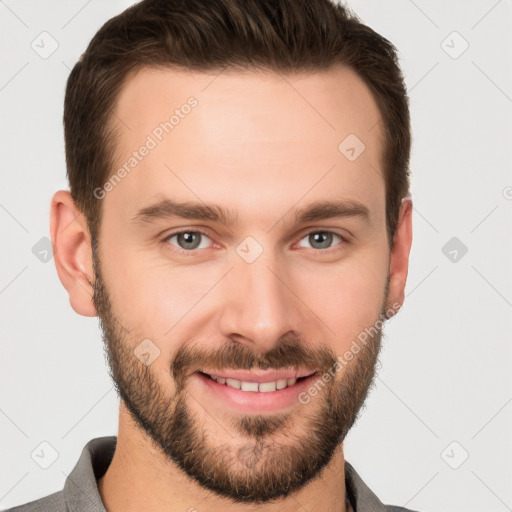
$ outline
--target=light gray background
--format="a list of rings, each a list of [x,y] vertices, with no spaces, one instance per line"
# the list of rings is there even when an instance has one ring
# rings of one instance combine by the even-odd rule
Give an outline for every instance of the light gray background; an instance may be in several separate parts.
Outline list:
[[[512,298],[511,253],[512,176],[511,168],[512,70],[512,4],[510,0],[470,1],[355,0],[348,3],[367,23],[398,46],[410,94],[414,141],[411,167],[414,208],[414,236],[405,306],[387,326],[379,376],[362,416],[345,441],[345,455],[382,501],[424,511],[504,511],[512,508],[512,363],[510,339]],[[5,508],[58,491],[90,438],[117,433],[117,398],[107,373],[97,319],[75,315],[58,279],[52,258],[44,264],[44,247],[31,251],[41,238],[49,236],[49,203],[54,190],[66,188],[62,120],[65,81],[71,68],[101,24],[133,3],[129,1],[28,1],[0,0],[0,126],[2,187],[0,191],[1,251],[0,299],[1,303],[0,508]],[[51,449],[39,446],[45,440],[59,455],[49,469],[43,469],[30,457],[34,450],[51,462]],[[443,254],[442,248],[454,236],[469,249],[466,255]],[[52,44],[45,31],[59,43],[55,52],[43,60],[30,44],[49,52]]]

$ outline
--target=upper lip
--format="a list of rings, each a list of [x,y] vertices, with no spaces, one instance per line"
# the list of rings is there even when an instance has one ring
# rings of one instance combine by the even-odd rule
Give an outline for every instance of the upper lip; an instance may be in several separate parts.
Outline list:
[[[271,382],[284,379],[307,377],[315,373],[315,370],[285,370],[275,371],[253,370],[232,370],[228,369],[222,370],[216,370],[202,369],[201,372],[212,376],[233,379],[246,382],[253,382],[258,383]]]

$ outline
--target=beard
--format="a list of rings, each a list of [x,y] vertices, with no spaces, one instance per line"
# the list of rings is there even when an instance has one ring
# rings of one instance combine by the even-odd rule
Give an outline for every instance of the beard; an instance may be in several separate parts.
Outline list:
[[[140,341],[123,328],[116,315],[100,269],[99,259],[93,249],[95,278],[93,299],[100,321],[110,373],[118,394],[136,424],[165,456],[202,487],[236,503],[263,503],[287,496],[321,474],[355,422],[373,384],[381,345],[382,327],[370,329],[371,334],[355,356],[336,377],[327,382],[318,394],[306,404],[297,404],[290,412],[279,414],[236,415],[228,413],[222,418],[215,418],[206,410],[203,418],[190,406],[198,402],[187,387],[188,376],[204,367],[218,369],[268,369],[313,368],[318,370],[319,378],[337,365],[337,356],[330,348],[312,347],[296,336],[280,338],[272,350],[258,354],[243,344],[230,342],[215,350],[203,347],[181,346],[168,367],[177,388],[171,395],[152,367],[144,364],[134,355],[134,350]],[[379,318],[387,318],[385,311],[389,286],[388,279]],[[227,427],[218,435],[214,430],[223,424]]]

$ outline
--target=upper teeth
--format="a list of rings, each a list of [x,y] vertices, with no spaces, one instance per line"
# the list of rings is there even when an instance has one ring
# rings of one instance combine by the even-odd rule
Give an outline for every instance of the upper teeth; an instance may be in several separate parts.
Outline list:
[[[211,375],[211,378],[222,384],[244,391],[259,392],[269,392],[279,390],[295,384],[297,380],[296,378],[282,379],[275,381],[261,383],[241,381],[235,379],[219,377]]]

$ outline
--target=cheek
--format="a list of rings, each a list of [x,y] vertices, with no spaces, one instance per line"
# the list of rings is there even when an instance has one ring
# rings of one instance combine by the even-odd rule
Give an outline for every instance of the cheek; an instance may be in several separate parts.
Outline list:
[[[342,349],[350,343],[358,334],[371,325],[379,318],[385,299],[384,295],[387,275],[387,259],[382,256],[383,252],[374,251],[362,252],[333,265],[308,269],[307,276],[307,282],[303,282],[301,287],[304,291],[302,296],[304,301],[334,332],[333,336]]]
[[[189,316],[225,270],[217,265],[188,265],[172,263],[164,258],[158,249],[151,251],[140,251],[126,247],[118,252],[122,254],[117,257],[105,251],[103,268],[109,292],[118,314],[123,320],[127,328],[136,330],[146,337],[163,340],[173,336],[180,326],[190,320]]]

